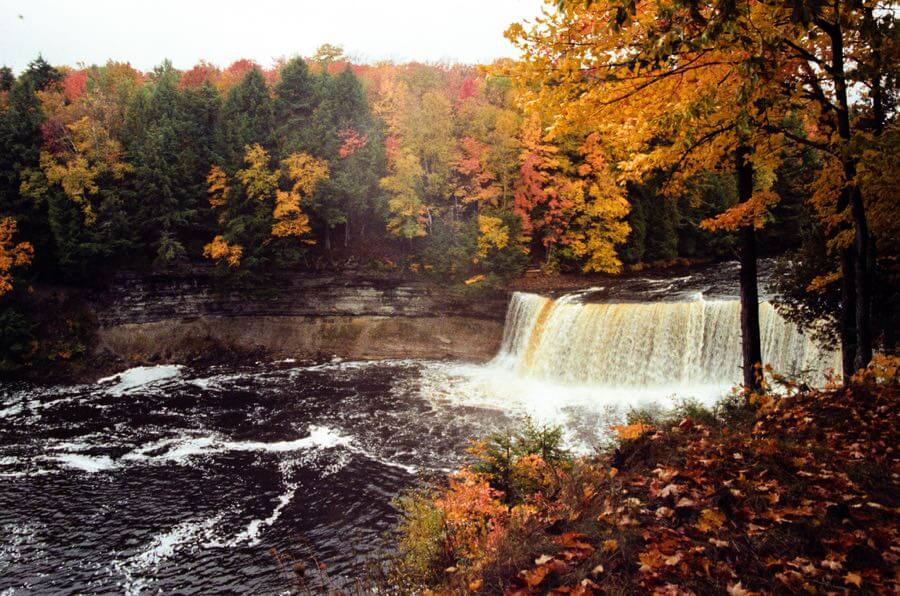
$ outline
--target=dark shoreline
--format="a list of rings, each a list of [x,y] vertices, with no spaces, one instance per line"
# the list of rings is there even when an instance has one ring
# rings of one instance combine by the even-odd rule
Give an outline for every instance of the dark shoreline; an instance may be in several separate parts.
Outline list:
[[[478,288],[460,284],[444,285],[423,276],[393,272],[288,272],[261,290],[224,288],[209,265],[191,265],[169,273],[144,274],[124,271],[103,283],[104,288],[36,285],[34,295],[40,300],[44,339],[61,343],[73,320],[79,327],[79,352],[69,356],[51,356],[2,374],[5,378],[43,384],[89,382],[134,366],[173,363],[203,366],[279,358],[318,359],[334,357],[358,359],[401,358],[451,359],[477,362],[489,360],[499,344],[509,298],[515,290],[557,296],[567,292],[600,287],[584,299],[595,301],[636,301],[678,299],[697,288],[730,296],[732,262],[712,264],[679,264],[625,272],[618,276],[574,274],[545,275],[532,270],[498,288]],[[694,279],[684,289],[653,285],[656,280]]]

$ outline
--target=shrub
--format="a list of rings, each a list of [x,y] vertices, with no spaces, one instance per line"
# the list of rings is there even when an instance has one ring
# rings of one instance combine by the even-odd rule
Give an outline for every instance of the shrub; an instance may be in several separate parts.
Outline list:
[[[547,488],[557,477],[557,469],[571,462],[571,455],[562,447],[563,439],[562,427],[536,424],[526,416],[522,429],[511,433],[497,433],[475,443],[470,451],[478,460],[470,467],[473,471],[486,477],[493,488],[502,492],[506,503],[521,503],[527,496]]]

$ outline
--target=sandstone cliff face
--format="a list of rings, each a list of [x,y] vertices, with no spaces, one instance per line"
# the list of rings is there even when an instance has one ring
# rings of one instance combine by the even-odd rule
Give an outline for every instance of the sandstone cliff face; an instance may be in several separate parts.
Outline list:
[[[95,297],[92,304],[99,324],[97,352],[127,363],[181,361],[214,356],[215,351],[260,351],[277,358],[335,356],[358,359],[401,358],[449,358],[484,362],[496,352],[501,338],[508,295],[500,291],[468,300],[429,283],[386,277],[342,275],[293,277],[259,295],[220,291],[208,276],[194,273],[188,276],[120,277],[109,290]]]

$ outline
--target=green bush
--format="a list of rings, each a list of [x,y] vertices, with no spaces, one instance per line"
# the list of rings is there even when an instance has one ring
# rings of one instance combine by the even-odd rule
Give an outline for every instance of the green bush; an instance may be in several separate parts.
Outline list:
[[[0,370],[13,370],[21,365],[31,350],[31,344],[33,340],[33,323],[24,315],[13,307],[7,307],[0,310]]]
[[[420,490],[394,499],[393,504],[401,511],[401,519],[397,526],[398,548],[400,555],[396,571],[401,572],[394,578],[394,582],[415,585],[427,585],[435,582],[434,572],[445,567],[444,562],[445,515],[443,510],[437,506],[432,495],[425,491]]]
[[[522,428],[516,432],[496,433],[491,435],[477,445],[473,452],[479,460],[472,466],[472,470],[485,476],[492,487],[503,492],[508,503],[519,502],[524,495],[530,494],[534,488],[529,479],[517,473],[517,463],[523,458],[537,454],[552,470],[572,462],[572,456],[563,446],[563,432],[560,426],[535,424],[530,418],[526,417]]]

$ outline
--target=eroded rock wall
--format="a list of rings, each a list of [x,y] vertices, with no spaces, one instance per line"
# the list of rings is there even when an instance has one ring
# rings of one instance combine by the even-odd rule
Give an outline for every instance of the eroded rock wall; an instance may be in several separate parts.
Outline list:
[[[262,352],[277,358],[302,358],[334,355],[354,359],[404,358],[448,358],[483,362],[495,354],[502,336],[507,297],[502,291],[468,298],[422,281],[370,276],[297,276],[267,289],[265,293],[221,292],[208,276],[193,274],[184,276],[122,277],[92,302],[99,323],[96,352],[127,363],[175,361],[183,362],[198,358],[214,358],[217,351]]]

